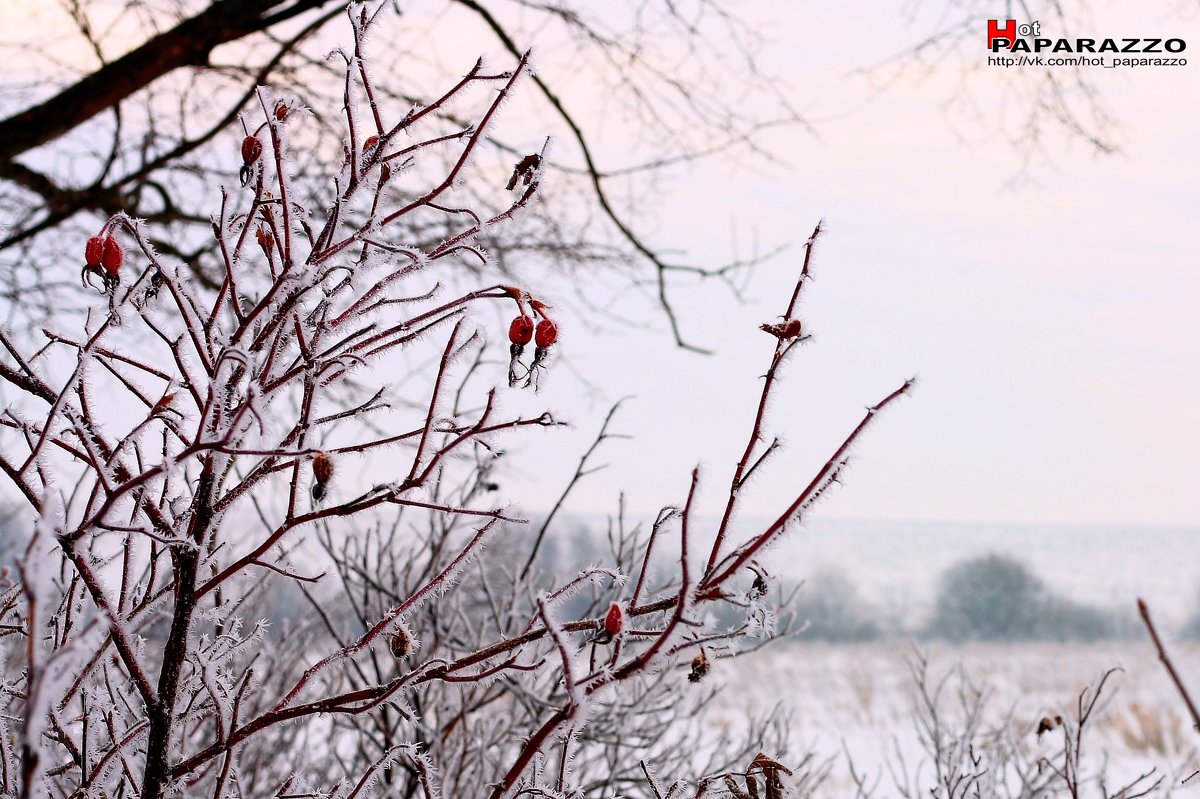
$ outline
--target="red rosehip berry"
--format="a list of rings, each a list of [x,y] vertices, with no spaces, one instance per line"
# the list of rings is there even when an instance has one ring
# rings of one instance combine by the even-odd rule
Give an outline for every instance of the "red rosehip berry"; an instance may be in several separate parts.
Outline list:
[[[510,342],[514,345],[521,346],[527,345],[534,338],[534,323],[531,317],[526,315],[522,315],[515,318],[510,324],[509,335]]]
[[[547,318],[541,320],[536,327],[535,338],[535,343],[538,349],[546,349],[553,345],[557,340],[557,328],[554,322]]]
[[[248,166],[256,162],[262,153],[262,142],[255,136],[251,135],[244,138],[241,147],[241,153],[244,165]]]
[[[624,614],[620,605],[614,602],[610,606],[604,620],[604,629],[607,634],[611,636],[616,636],[622,631],[624,622]]]
[[[105,239],[99,236],[95,236],[88,239],[85,246],[85,262],[87,267],[95,267],[100,265],[102,260],[104,249]]]
[[[363,148],[364,151],[369,152],[378,146],[379,140],[379,135],[371,135],[364,141]]]
[[[315,454],[312,467],[314,475],[316,481],[322,483],[328,482],[332,477],[334,473],[334,465],[330,456],[325,451],[319,451]]]
[[[124,252],[122,247],[116,239],[116,238],[110,235],[104,240],[102,253],[100,262],[107,275],[111,279],[117,277],[122,266],[124,258]]]
[[[312,465],[314,480],[311,490],[314,503],[319,503],[325,498],[328,488],[328,484],[334,473],[334,465],[330,456],[325,451],[318,451],[314,457]]]
[[[260,158],[262,151],[262,144],[258,137],[251,135],[244,138],[241,147],[241,153],[243,161],[239,176],[241,181],[242,186],[246,186],[248,183],[252,174],[252,166]]]

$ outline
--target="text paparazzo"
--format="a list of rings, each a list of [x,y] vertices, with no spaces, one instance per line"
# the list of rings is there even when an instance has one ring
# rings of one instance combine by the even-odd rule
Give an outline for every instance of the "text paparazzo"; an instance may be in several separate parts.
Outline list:
[[[1056,53],[1178,53],[1186,50],[1186,41],[1176,38],[1167,39],[1155,38],[1131,38],[1117,39],[1107,38],[1099,40],[1088,38],[1065,39],[1033,38],[1017,38],[1012,40],[1002,37],[993,37],[990,42],[992,52],[1001,51],[1031,53],[1051,52]]]

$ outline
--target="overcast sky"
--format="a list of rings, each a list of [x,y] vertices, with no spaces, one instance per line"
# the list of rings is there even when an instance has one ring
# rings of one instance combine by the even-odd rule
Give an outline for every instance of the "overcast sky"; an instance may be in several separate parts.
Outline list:
[[[1119,152],[1109,156],[1058,135],[1045,142],[1048,155],[1025,168],[1010,142],[944,106],[960,61],[891,84],[884,92],[853,70],[878,63],[931,30],[928,18],[903,19],[898,8],[866,16],[850,4],[796,3],[780,9],[747,2],[744,13],[764,22],[774,39],[761,52],[770,70],[789,79],[791,100],[814,120],[815,134],[793,129],[767,138],[792,166],[731,172],[720,164],[680,173],[662,189],[653,242],[686,248],[698,262],[731,254],[731,225],[796,247],[755,274],[743,306],[717,286],[677,292],[685,331],[719,353],[707,358],[673,350],[667,336],[636,331],[595,339],[580,331],[563,333],[572,357],[609,398],[635,394],[615,426],[636,440],[612,442],[601,460],[611,467],[589,479],[572,501],[574,510],[610,512],[620,489],[640,512],[683,499],[692,465],[703,466],[702,509],[715,513],[749,425],[772,340],[755,328],[782,309],[799,265],[799,247],[818,218],[828,220],[802,317],[817,338],[792,362],[768,423],[789,448],[754,484],[746,512],[766,516],[785,506],[870,404],[914,374],[919,390],[882,419],[859,448],[847,482],[820,509],[825,517],[1040,523],[1195,525],[1200,523],[1200,343],[1195,310],[1200,282],[1194,235],[1200,173],[1200,23],[1168,14],[1167,4],[1140,4],[1134,11],[1099,2],[1082,36],[1175,36],[1188,41],[1197,65],[1095,70],[1103,101],[1118,122]],[[579,425],[575,434],[546,437],[532,452],[526,506],[549,505],[544,475],[566,474],[599,425],[602,400],[587,406],[573,380],[552,379],[537,400],[568,410]],[[973,79],[971,95],[987,119],[1018,72],[996,67]],[[542,74],[553,82],[554,50],[542,54]],[[980,19],[978,60],[986,60]]]
[[[598,459],[611,465],[578,488],[570,510],[609,513],[622,489],[639,514],[682,501],[693,465],[703,466],[701,512],[716,512],[744,441],[773,341],[757,327],[781,311],[799,268],[800,246],[819,218],[828,222],[802,315],[815,340],[791,362],[766,427],[788,445],[747,494],[747,513],[765,517],[784,507],[872,403],[915,374],[918,390],[884,417],[861,444],[846,482],[820,508],[827,518],[1100,524],[1200,525],[1200,338],[1194,318],[1200,280],[1194,235],[1200,174],[1200,11],[1184,16],[1178,3],[1091,3],[1092,18],[1079,23],[1078,35],[1178,37],[1188,41],[1195,65],[1094,70],[1090,73],[1117,125],[1118,153],[1106,155],[1058,133],[1047,137],[1044,154],[1026,166],[1010,140],[1016,131],[991,125],[1011,104],[1019,69],[985,68],[984,18],[977,20],[977,54],[934,64],[886,84],[861,72],[927,36],[949,4],[927,2],[906,18],[902,3],[853,4],[741,1],[736,8],[768,35],[757,55],[813,126],[772,131],[763,142],[790,165],[706,163],[669,172],[637,220],[652,245],[682,251],[697,264],[721,263],[755,234],[765,247],[789,242],[794,248],[755,271],[742,305],[719,285],[679,286],[673,294],[687,337],[718,352],[708,358],[675,349],[661,317],[632,298],[622,312],[646,319],[647,328],[594,334],[563,310],[562,350],[570,356],[539,394],[505,392],[509,410],[557,409],[577,426],[524,444],[521,477],[505,486],[505,495],[531,510],[549,508],[613,399],[633,394],[614,426],[634,440],[610,442]],[[541,74],[594,129],[602,168],[624,167],[631,158],[620,127],[597,117],[602,98],[589,93],[571,46],[547,36],[535,39]],[[452,40],[435,39],[440,57],[457,64],[489,39],[465,25]],[[446,26],[442,2],[403,3],[408,21]],[[946,104],[966,65],[975,68],[967,91],[980,116]],[[525,125],[518,102],[500,120],[507,130]],[[601,394],[590,393],[570,372],[582,373]],[[570,164],[570,147],[555,152]]]

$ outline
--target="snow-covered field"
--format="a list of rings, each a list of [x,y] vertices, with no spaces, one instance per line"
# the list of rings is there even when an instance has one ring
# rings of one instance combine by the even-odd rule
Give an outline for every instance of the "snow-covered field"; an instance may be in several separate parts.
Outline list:
[[[960,665],[976,686],[985,690],[988,725],[1004,724],[1032,758],[1053,757],[1061,748],[1061,731],[1037,737],[1037,721],[1046,716],[1074,717],[1080,693],[1114,666],[1123,669],[1111,676],[1083,744],[1085,771],[1106,773],[1109,792],[1154,767],[1183,795],[1200,795],[1200,788],[1179,787],[1180,781],[1200,767],[1199,736],[1189,729],[1183,706],[1149,643],[1132,641],[1086,644],[934,645],[921,649],[934,683]],[[830,780],[819,795],[853,796],[845,752],[859,771],[880,780],[875,796],[897,796],[888,768],[903,765],[911,775],[924,760],[925,775],[931,774],[914,725],[915,686],[910,667],[917,650],[909,643],[893,642],[845,645],[784,643],[732,660],[719,661],[711,676],[725,688],[716,703],[709,708],[708,722],[717,727],[743,725],[750,714],[763,714],[778,704],[792,714],[793,760],[805,749],[835,760]],[[1176,643],[1171,645],[1177,666],[1200,690],[1200,644]],[[939,709],[952,728],[961,718],[957,677],[950,677]],[[1101,795],[1095,783],[1086,795]]]

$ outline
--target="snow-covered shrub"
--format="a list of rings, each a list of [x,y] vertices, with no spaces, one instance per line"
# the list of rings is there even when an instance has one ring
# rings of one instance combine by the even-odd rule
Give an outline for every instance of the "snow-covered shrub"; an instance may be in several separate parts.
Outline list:
[[[47,330],[45,344],[31,349],[5,334],[0,371],[10,403],[1,417],[0,470],[26,504],[21,523],[31,535],[16,570],[0,576],[0,633],[4,691],[0,693],[0,793],[24,796],[390,796],[643,795],[665,799],[686,793],[814,791],[820,776],[800,753],[786,752],[786,728],[773,718],[738,731],[708,730],[696,722],[710,660],[735,654],[744,639],[769,637],[775,616],[760,558],[840,478],[853,444],[878,413],[908,391],[908,382],[872,406],[827,461],[767,527],[739,541],[728,535],[744,484],[780,444],[766,436],[765,413],[781,366],[807,337],[797,316],[819,227],[806,246],[800,277],[779,321],[762,325],[771,348],[760,403],[728,491],[726,513],[715,531],[698,530],[691,512],[699,481],[648,525],[619,523],[604,561],[575,574],[544,574],[512,559],[514,513],[493,501],[492,476],[506,438],[560,424],[552,414],[505,415],[497,401],[502,392],[532,387],[554,360],[554,330],[538,288],[487,280],[492,263],[478,242],[537,200],[546,150],[523,156],[492,208],[459,204],[461,184],[494,178],[472,160],[530,67],[527,55],[499,70],[479,62],[437,99],[399,110],[380,103],[363,44],[373,18],[352,4],[353,49],[333,55],[345,78],[344,151],[338,164],[302,159],[308,116],[299,99],[257,90],[258,109],[228,153],[233,174],[212,217],[217,284],[210,289],[151,243],[163,231],[119,213],[79,245],[85,285],[100,293],[85,320]],[[325,169],[325,193],[297,192],[294,173]],[[511,307],[519,322],[498,329],[481,305]],[[740,623],[718,628],[715,609],[737,607]],[[669,569],[652,568],[669,535],[675,540]],[[433,183],[421,183],[426,158],[446,169]],[[573,595],[590,601],[567,613]]]

